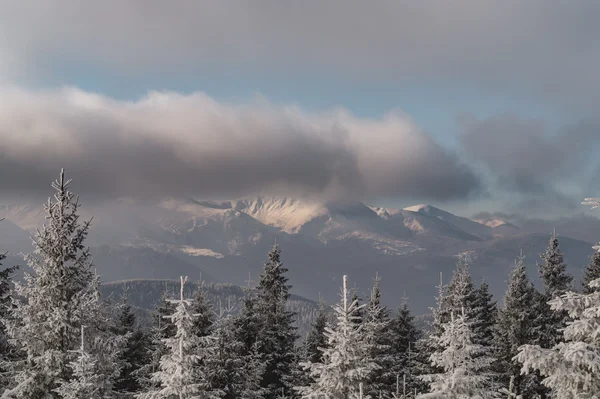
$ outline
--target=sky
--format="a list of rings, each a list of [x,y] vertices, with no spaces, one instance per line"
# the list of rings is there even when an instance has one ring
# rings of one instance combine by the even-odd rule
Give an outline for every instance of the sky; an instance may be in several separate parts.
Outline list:
[[[426,202],[466,215],[481,211],[520,212],[550,217],[580,213],[582,197],[600,195],[599,165],[600,121],[596,115],[600,99],[600,48],[596,42],[600,34],[598,1],[425,1],[413,2],[333,0],[328,2],[234,1],[21,1],[0,1],[0,191],[30,196],[46,188],[62,166],[66,168],[84,195],[96,198],[178,195],[217,198],[262,194],[305,196],[331,201],[358,200],[390,207]]]

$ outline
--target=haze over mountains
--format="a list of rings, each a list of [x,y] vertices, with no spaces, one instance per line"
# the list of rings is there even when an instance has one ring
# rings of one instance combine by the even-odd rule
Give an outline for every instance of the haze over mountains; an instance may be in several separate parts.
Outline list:
[[[201,201],[189,198],[167,198],[157,201],[123,200],[94,205],[83,204],[81,211],[84,218],[94,217],[89,240],[98,270],[105,281],[129,279],[169,279],[184,275],[209,281],[244,284],[248,278],[257,279],[268,250],[275,242],[282,247],[282,257],[296,294],[313,299],[321,294],[329,301],[335,301],[341,275],[346,272],[362,293],[366,293],[376,273],[381,274],[384,299],[392,306],[398,305],[402,296],[408,295],[415,310],[424,312],[431,303],[440,272],[449,280],[459,254],[469,252],[475,280],[487,279],[497,297],[501,297],[507,274],[515,258],[522,248],[530,268],[530,276],[537,277],[535,262],[546,246],[554,223],[560,236],[560,244],[572,272],[577,278],[592,251],[593,237],[600,237],[600,219],[581,215],[578,220],[564,219],[555,222],[523,220],[520,226],[493,215],[471,219],[458,216],[426,204],[397,209],[369,206],[360,202],[328,203],[284,197],[249,197],[230,201]],[[31,249],[29,233],[44,222],[41,205],[0,205],[0,216],[8,219],[0,224],[0,245],[14,257]]]

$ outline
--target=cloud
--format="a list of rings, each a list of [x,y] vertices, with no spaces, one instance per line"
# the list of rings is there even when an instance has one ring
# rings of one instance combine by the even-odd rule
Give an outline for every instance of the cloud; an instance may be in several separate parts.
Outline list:
[[[153,92],[137,101],[121,101],[74,88],[46,91],[33,91],[4,87],[0,92],[0,186],[2,193],[46,191],[62,166],[76,180],[77,190],[95,197],[185,195],[197,195],[203,197],[227,197],[263,193],[310,196],[332,199],[353,199],[413,196],[435,199],[464,198],[480,188],[476,174],[423,132],[405,115],[394,113],[378,120],[357,118],[342,109],[320,114],[307,113],[295,107],[275,106],[262,99],[239,105],[220,103],[201,93],[186,95],[168,92]]]
[[[587,120],[563,127],[556,132],[549,132],[542,121],[524,119],[514,115],[506,114],[483,119],[466,116],[461,118],[463,132],[459,138],[468,158],[477,165],[479,171],[485,170],[497,193],[511,193],[517,195],[509,209],[531,210],[536,208],[557,210],[563,209],[580,209],[580,203],[582,198],[593,194],[600,164],[597,155],[600,148],[600,120]]]
[[[206,1],[107,0],[82,3],[74,0],[51,2],[22,0],[4,4],[0,19],[0,37],[10,38],[12,55],[30,66],[33,73],[52,76],[53,66],[69,64],[105,68],[127,74],[197,73],[226,69],[294,74],[300,71],[361,80],[381,80],[399,82],[409,80],[467,82],[478,89],[510,90],[534,94],[568,104],[588,107],[600,100],[600,82],[596,77],[600,62],[600,48],[596,42],[599,32],[600,3],[592,0],[569,2],[560,0],[502,1],[463,0],[459,2],[422,1],[373,3],[356,0],[336,0],[324,2],[283,2],[272,0],[258,2]]]

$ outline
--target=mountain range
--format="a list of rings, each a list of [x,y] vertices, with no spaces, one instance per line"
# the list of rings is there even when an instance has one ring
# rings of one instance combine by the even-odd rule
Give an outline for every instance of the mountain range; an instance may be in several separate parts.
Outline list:
[[[360,202],[340,202],[330,203],[282,197],[250,197],[236,200],[218,201],[203,201],[190,198],[165,198],[155,201],[126,199],[82,206],[82,218],[94,217],[88,243],[91,247],[95,265],[105,282],[132,279],[173,279],[183,275],[218,283],[246,284],[247,279],[257,280],[267,253],[273,244],[281,245],[283,263],[289,270],[289,277],[295,294],[314,299],[321,296],[330,303],[337,300],[342,274],[348,274],[362,296],[366,297],[376,275],[380,276],[384,300],[391,306],[397,306],[405,295],[417,311],[423,312],[432,304],[441,271],[445,282],[449,281],[458,256],[468,253],[475,281],[488,281],[493,292],[500,300],[511,265],[522,249],[532,278],[537,278],[536,260],[547,245],[552,230],[548,223],[527,221],[521,225],[496,217],[470,219],[424,204],[398,209],[369,206]],[[7,219],[0,223],[0,249],[8,250],[14,262],[31,249],[30,234],[44,222],[43,207],[20,204],[0,204],[0,216]],[[593,235],[600,235],[600,219],[587,217],[584,232],[565,222],[558,226],[560,244],[571,272],[578,278],[592,251]]]

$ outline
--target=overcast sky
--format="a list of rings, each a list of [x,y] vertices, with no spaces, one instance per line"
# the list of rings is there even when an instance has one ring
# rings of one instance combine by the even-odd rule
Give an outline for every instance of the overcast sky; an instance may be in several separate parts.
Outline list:
[[[321,2],[241,1],[0,1],[0,190],[4,193],[35,193],[46,188],[61,166],[67,167],[83,194],[100,198],[130,195],[193,195],[219,198],[264,193],[310,196],[331,200],[352,198],[376,203],[406,205],[413,201],[429,202],[466,213],[481,210],[512,212],[517,210],[555,215],[581,212],[581,197],[600,194],[599,165],[600,120],[595,117],[600,100],[599,1],[455,1],[368,2],[345,0]]]

